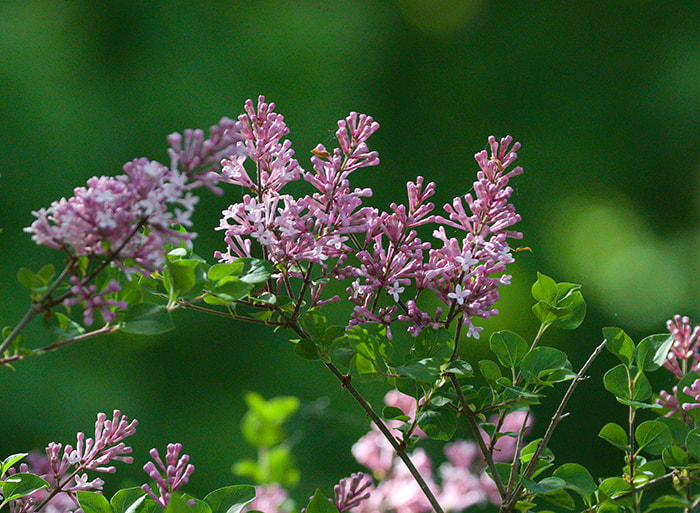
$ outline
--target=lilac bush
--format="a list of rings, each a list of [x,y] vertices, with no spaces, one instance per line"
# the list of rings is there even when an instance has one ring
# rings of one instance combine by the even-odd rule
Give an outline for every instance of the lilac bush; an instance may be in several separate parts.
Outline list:
[[[469,343],[483,330],[473,320],[493,318],[516,250],[510,244],[523,236],[513,228],[521,219],[512,202],[511,180],[524,172],[515,162],[521,145],[509,137],[488,139],[488,149],[475,154],[477,173],[470,192],[457,196],[439,211],[431,201],[437,185],[419,176],[406,184],[406,199],[382,211],[370,205],[372,189],[352,186],[353,174],[380,164],[368,141],[380,126],[371,116],[353,112],[338,122],[337,147],[313,147],[308,171],[296,158],[284,119],[263,96],[246,102],[238,119],[224,118],[207,133],[192,129],[169,135],[169,166],[142,158],[126,163],[120,176],[92,178],[70,196],[33,213],[35,220],[26,230],[36,243],[64,252],[65,268],[20,269],[18,279],[30,292],[30,308],[19,322],[2,330],[0,362],[5,365],[95,336],[120,331],[151,336],[174,328],[173,314],[181,308],[288,331],[297,356],[318,362],[332,374],[373,422],[369,432],[351,448],[354,456],[373,476],[357,473],[339,481],[330,500],[318,489],[304,510],[308,513],[457,511],[493,504],[503,513],[546,511],[552,506],[585,511],[638,513],[672,508],[695,511],[700,505],[696,482],[700,475],[700,366],[697,346],[700,332],[687,317],[675,316],[666,332],[635,342],[619,328],[603,328],[603,338],[577,373],[564,351],[542,344],[549,328],[572,330],[580,325],[587,311],[580,286],[539,274],[531,289],[539,330],[528,339],[508,329],[489,335],[490,357],[474,362]],[[111,420],[100,414],[93,440],[79,433],[77,447],[49,444],[46,462],[31,469],[20,454],[5,458],[0,469],[2,503],[16,513],[78,510],[99,513],[182,513],[192,506],[206,513],[232,513],[247,510],[296,511],[285,487],[299,480],[280,425],[297,408],[295,400],[267,401],[251,396],[248,403],[264,423],[247,425],[247,440],[260,448],[258,461],[246,460],[234,466],[258,485],[219,488],[200,501],[181,492],[194,469],[179,444],[170,444],[163,459],[154,448],[145,469],[153,483],[117,492],[109,502],[101,495],[102,479],[89,477],[86,471],[114,472],[112,461],[131,461],[130,449],[122,442],[136,427],[116,412]],[[622,425],[609,421],[598,435],[621,453],[622,470],[596,480],[580,463],[555,461],[549,444],[579,383],[605,347],[621,362],[607,371],[602,384],[624,408]],[[243,189],[213,226],[223,233],[223,243],[211,264],[194,252],[193,211],[199,186],[221,194]],[[541,399],[563,383],[569,383],[538,439],[527,441]],[[51,343],[32,349],[23,340],[23,329],[40,314],[56,338]],[[663,367],[673,375],[672,389],[655,394],[647,375]],[[380,413],[365,399],[363,389],[377,385],[390,390]],[[444,461],[435,466],[422,444],[427,439],[443,443]],[[325,316],[329,302],[346,306],[346,317],[336,326]],[[272,471],[269,456],[274,453],[285,464]]]

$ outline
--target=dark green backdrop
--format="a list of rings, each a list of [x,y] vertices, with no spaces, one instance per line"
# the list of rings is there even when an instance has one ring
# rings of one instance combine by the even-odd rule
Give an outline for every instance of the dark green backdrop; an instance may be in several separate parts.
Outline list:
[[[3,2],[0,8],[0,191],[1,324],[15,323],[27,306],[27,295],[15,285],[19,266],[37,267],[59,256],[34,246],[21,229],[31,223],[30,211],[49,204],[92,176],[119,173],[123,163],[140,155],[166,162],[165,135],[187,127],[208,127],[224,115],[237,116],[245,99],[263,94],[286,116],[298,158],[307,167],[309,151],[318,142],[330,145],[336,120],[353,110],[372,114],[382,127],[371,141],[382,157],[381,165],[357,176],[358,185],[373,186],[379,207],[406,197],[403,183],[419,174],[438,183],[437,205],[468,189],[477,168],[471,155],[485,147],[486,136],[511,134],[524,145],[519,153],[526,174],[516,179],[514,201],[523,217],[524,242],[534,253],[520,252],[493,328],[518,330],[527,337],[535,335],[528,291],[538,269],[561,281],[581,282],[590,307],[586,323],[573,334],[549,333],[546,342],[570,351],[576,368],[599,341],[601,326],[620,325],[636,338],[663,330],[665,319],[678,312],[700,319],[698,304],[698,183],[700,136],[700,9],[695,1],[554,2],[309,0],[216,2],[156,1],[25,1]],[[0,371],[0,456],[53,441],[72,442],[75,430],[90,430],[96,412],[118,408],[141,422],[134,444],[137,463],[118,474],[140,482],[147,449],[180,440],[197,468],[188,491],[196,495],[234,481],[229,468],[236,458],[253,455],[238,437],[243,391],[254,389],[266,396],[295,393],[305,402],[303,413],[295,422],[296,454],[305,478],[295,494],[299,499],[357,469],[348,451],[368,423],[321,366],[294,358],[284,334],[181,313],[177,332],[154,339],[112,337],[89,341]],[[617,470],[620,461],[600,456],[607,449],[594,436],[604,423],[624,415],[600,391],[600,374],[611,359],[604,356],[577,397],[554,445],[561,460],[582,459],[596,475]],[[197,215],[199,252],[205,256],[222,247],[220,233],[212,230],[230,199],[204,194]],[[31,328],[30,343],[41,344],[43,331]],[[574,434],[588,438],[568,448]]]

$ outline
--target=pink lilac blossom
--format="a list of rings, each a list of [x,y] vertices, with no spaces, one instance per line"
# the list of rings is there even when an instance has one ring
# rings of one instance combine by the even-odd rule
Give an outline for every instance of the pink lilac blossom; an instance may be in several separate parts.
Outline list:
[[[94,177],[88,180],[87,187],[76,187],[71,198],[54,201],[49,208],[43,208],[32,213],[37,218],[25,231],[32,234],[32,239],[38,244],[66,251],[71,258],[87,256],[109,259],[112,264],[130,275],[136,272],[147,274],[161,267],[165,259],[164,247],[167,243],[191,245],[194,234],[183,233],[173,228],[173,224],[191,226],[191,215],[198,200],[191,192],[185,174],[168,168],[156,162],[141,158],[125,164],[124,169],[125,174],[114,177]]]
[[[694,409],[700,408],[700,379],[698,379],[693,382],[691,386],[687,386],[683,388],[683,393],[690,396],[697,402],[694,403],[684,403],[681,408],[686,411]]]
[[[172,497],[172,493],[188,482],[190,476],[194,471],[194,466],[189,463],[189,456],[185,454],[179,456],[183,446],[178,443],[172,443],[167,445],[167,451],[164,460],[160,457],[157,449],[153,448],[149,453],[155,462],[151,461],[147,462],[142,469],[154,480],[158,494],[155,493],[148,484],[143,484],[142,489],[161,506],[165,508]]]
[[[673,342],[663,366],[679,380],[692,371],[700,371],[700,355],[698,349],[700,337],[700,326],[692,326],[687,316],[676,315],[665,324],[673,338]],[[669,409],[663,416],[669,417],[680,414],[684,411],[700,407],[698,403],[684,403],[681,409],[677,395],[678,391],[675,385],[670,392],[661,390],[655,403]],[[692,388],[687,387],[682,391],[692,397],[698,397],[695,392],[696,382]]]
[[[668,408],[669,411],[664,414],[665,417],[671,417],[675,415],[680,412],[680,406],[678,402],[677,395],[677,386],[674,386],[671,391],[671,393],[661,390],[659,394],[660,397],[656,399],[656,403],[663,407]]]
[[[73,304],[82,303],[84,308],[83,315],[85,325],[92,325],[94,320],[94,313],[97,309],[105,322],[109,323],[113,321],[117,315],[113,308],[124,309],[128,307],[129,303],[106,297],[112,294],[119,292],[121,288],[115,280],[111,280],[102,290],[98,291],[97,286],[93,284],[88,286],[81,284],[77,277],[73,276],[70,280],[73,285],[71,292],[72,296],[65,300],[64,305],[69,306]]]
[[[362,472],[354,473],[348,478],[342,479],[334,488],[334,504],[340,513],[345,513],[357,506],[363,501],[370,497],[370,493],[373,488],[373,483],[371,478]]]
[[[309,264],[318,264],[322,270],[319,278],[350,279],[352,284],[346,289],[354,309],[348,326],[369,322],[385,324],[390,335],[393,321],[410,321],[409,331],[416,336],[425,327],[435,328],[460,316],[470,336],[478,338],[480,328],[473,326],[472,317],[490,317],[498,312],[492,307],[498,298],[498,288],[511,282],[504,273],[507,264],[513,261],[507,239],[522,237],[510,228],[521,219],[509,202],[512,192],[509,180],[522,172],[522,167],[507,170],[517,157],[518,143],[512,144],[512,138],[489,138],[491,153],[481,152],[474,156],[480,168],[473,191],[445,206],[447,217],[432,215],[434,205],[427,200],[435,194],[435,183],[424,183],[422,176],[407,184],[408,201],[406,205],[391,204],[389,213],[362,206],[362,199],[372,195],[371,189],[351,189],[349,175],[360,168],[379,164],[377,153],[369,150],[367,140],[379,127],[370,116],[353,113],[338,122],[337,138],[339,147],[331,150],[320,144],[311,153],[312,172],[305,172],[293,157],[294,153],[288,140],[282,140],[289,132],[282,116],[274,112],[274,103],[268,103],[260,96],[256,107],[249,99],[235,129],[237,155],[223,161],[223,180],[250,191],[224,211],[218,229],[225,232],[226,251],[217,251],[214,257],[224,262],[252,256],[254,243],[262,247],[264,257],[276,264],[278,290],[289,277],[308,279]],[[299,198],[280,192],[284,185],[302,178],[316,189],[312,194]],[[425,312],[418,306],[417,297],[425,290],[433,291],[444,304],[431,313]],[[310,283],[312,306],[339,299],[325,299],[321,296],[326,280],[317,279]],[[418,237],[418,228],[433,223],[443,224],[432,232],[440,248]],[[446,227],[464,232],[459,238],[447,236]],[[245,167],[249,161],[255,166],[254,174]],[[447,305],[448,319],[442,319]],[[385,296],[388,302],[377,301]]]
[[[220,195],[224,192],[215,185],[221,178],[219,171],[221,159],[230,158],[237,154],[236,145],[237,139],[235,135],[236,121],[223,117],[218,124],[209,128],[209,136],[206,140],[202,129],[186,129],[183,134],[175,132],[166,137],[169,144],[168,153],[171,159],[171,169],[179,169],[189,177],[195,179],[193,186],[203,185]]]
[[[102,490],[103,480],[98,478],[90,480],[84,471],[90,470],[98,472],[115,473],[117,468],[110,463],[117,461],[132,463],[133,458],[129,455],[132,451],[131,447],[125,445],[123,439],[135,433],[138,422],[134,420],[130,421],[116,409],[110,421],[105,413],[99,413],[95,425],[94,438],[86,438],[83,432],[78,432],[76,446],[51,442],[46,449],[46,458],[33,457],[26,463],[20,464],[20,472],[32,472],[50,483],[50,488],[40,490],[15,502],[10,508],[15,512],[29,513],[40,510],[49,513],[55,513],[78,510],[79,506],[76,497],[76,492],[84,490]],[[13,474],[14,470],[8,473]]]
[[[279,271],[274,277],[280,285],[288,276],[303,277],[303,264],[310,263],[326,268],[330,260],[344,261],[351,249],[347,244],[350,235],[366,231],[368,210],[361,207],[362,198],[371,195],[370,189],[350,189],[347,176],[358,168],[378,164],[377,154],[368,150],[365,141],[378,126],[370,117],[353,113],[339,123],[337,135],[343,150],[335,149],[332,154],[319,145],[315,150],[312,159],[314,173],[304,172],[294,157],[290,142],[281,140],[288,132],[282,116],[273,112],[274,103],[266,103],[261,96],[256,109],[251,101],[246,102],[246,113],[239,118],[237,129],[239,156],[223,161],[223,175],[225,180],[248,189],[253,195],[245,194],[242,200],[223,211],[223,216],[217,229],[225,231],[226,252],[215,252],[215,258],[228,263],[239,257],[251,256],[252,240],[261,246],[265,257],[271,260]],[[280,192],[283,186],[302,177],[318,191],[298,199]],[[318,281],[312,293],[316,305],[322,301],[320,294],[324,284]],[[255,177],[250,175],[243,165],[250,160],[255,164]]]
[[[287,492],[277,483],[259,486],[255,486],[255,499],[244,507],[240,513],[246,513],[250,511],[261,511],[265,513],[289,513],[293,508]]]
[[[515,433],[516,435],[522,432],[528,433],[532,425],[532,420],[528,411],[515,411],[506,415],[499,429],[499,433]],[[504,435],[497,439],[494,448],[493,457],[495,461],[502,462],[511,462],[514,456],[517,443],[517,438],[512,436]],[[486,432],[482,430],[482,435],[487,445],[490,445],[490,438]],[[488,420],[495,425],[498,420],[498,415],[494,415]]]
[[[672,335],[674,340],[673,344],[664,363],[664,367],[671,371],[676,377],[680,379],[688,372],[699,369],[700,355],[698,351],[698,342],[700,339],[700,326],[691,327],[690,320],[687,316],[676,315],[672,320],[667,321],[667,328]]]
[[[486,473],[486,463],[477,444],[469,440],[457,440],[446,445],[444,450],[447,461],[440,465],[437,474],[439,480],[433,475],[432,464],[426,453],[421,449],[416,449],[410,456],[415,465],[435,494],[445,511],[452,512],[461,511],[473,505],[500,504],[501,499],[495,483]],[[433,509],[390,445],[373,425],[371,431],[361,438],[352,448],[353,455],[358,462],[368,468],[379,482],[369,499],[354,511],[358,513],[423,513]],[[529,431],[533,419],[524,411],[517,411],[506,415],[499,429],[501,433]],[[384,398],[386,404],[399,408],[412,419],[416,413],[416,399],[393,389]],[[495,462],[511,462],[515,454],[517,439],[503,434],[496,442],[493,455]],[[498,421],[498,416],[494,415],[488,420],[495,425]],[[482,434],[488,446],[490,439],[482,430]],[[399,423],[391,422],[394,428]]]

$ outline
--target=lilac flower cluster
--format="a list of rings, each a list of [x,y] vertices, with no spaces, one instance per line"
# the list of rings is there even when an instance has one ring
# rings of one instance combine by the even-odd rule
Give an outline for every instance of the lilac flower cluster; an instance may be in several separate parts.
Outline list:
[[[232,205],[224,211],[217,230],[225,230],[226,253],[218,252],[214,255],[221,261],[229,262],[239,257],[251,257],[252,240],[256,241],[263,249],[263,256],[275,263],[279,272],[275,277],[280,285],[289,277],[303,278],[305,264],[320,264],[326,269],[328,259],[337,259],[336,266],[343,262],[351,250],[347,243],[350,236],[367,230],[368,210],[360,208],[361,198],[372,194],[368,189],[350,189],[348,176],[357,169],[378,164],[377,154],[368,150],[365,141],[379,127],[370,117],[353,113],[339,123],[339,128],[336,134],[342,147],[330,153],[321,145],[317,146],[312,157],[314,173],[305,173],[294,158],[290,142],[281,140],[288,132],[282,116],[274,112],[274,103],[266,103],[261,96],[256,109],[250,99],[245,106],[246,113],[240,116],[238,126],[240,156],[222,162],[224,180],[248,189],[253,194],[244,196],[242,202]],[[314,193],[298,199],[279,191],[289,182],[298,180],[302,177],[316,189]],[[323,283],[313,283],[310,289],[317,305]],[[252,177],[243,165],[249,158],[255,165],[255,173]]]
[[[668,320],[666,325],[673,338],[673,342],[663,366],[679,380],[692,371],[700,371],[700,355],[698,349],[698,344],[700,340],[700,326],[693,327],[690,323],[690,319],[686,316],[675,315],[672,320]],[[696,380],[690,388],[686,386],[683,390],[684,393],[696,399],[697,403],[684,403],[682,409],[678,400],[678,387],[674,386],[670,392],[661,390],[657,399],[656,403],[668,409],[664,416],[669,417],[678,414],[683,410],[687,411],[691,409],[700,408],[700,380]]]
[[[446,217],[431,215],[434,205],[427,200],[435,193],[435,183],[424,184],[422,176],[407,184],[408,206],[392,204],[388,213],[362,205],[362,200],[372,195],[371,189],[351,189],[349,175],[360,168],[378,165],[378,154],[368,149],[367,140],[379,127],[370,116],[353,113],[338,122],[337,136],[339,147],[331,151],[319,144],[312,152],[313,172],[305,172],[295,159],[289,141],[282,138],[289,132],[281,115],[274,112],[274,105],[259,97],[257,108],[248,100],[236,127],[238,155],[223,161],[223,180],[251,191],[225,211],[217,229],[225,231],[226,252],[216,252],[215,257],[224,262],[253,255],[253,242],[262,247],[263,256],[276,264],[277,287],[291,291],[289,278],[303,278],[310,290],[312,307],[340,298],[320,299],[326,278],[353,280],[347,290],[354,307],[349,326],[365,322],[379,322],[390,328],[393,320],[411,321],[410,331],[416,336],[425,326],[436,327],[461,316],[471,336],[478,337],[478,329],[471,324],[471,316],[489,317],[498,313],[492,306],[498,298],[498,286],[509,283],[510,277],[502,274],[513,259],[506,239],[522,235],[509,229],[521,219],[509,202],[512,191],[508,180],[523,172],[521,167],[506,171],[515,160],[519,144],[507,137],[499,141],[489,138],[491,154],[483,151],[475,155],[480,170],[472,193],[445,206]],[[424,290],[432,291],[448,307],[447,318],[443,316],[444,306],[431,313],[422,311],[416,300]],[[298,199],[281,192],[283,186],[302,177],[316,190],[311,194]],[[418,228],[431,223],[443,225],[432,232],[440,247],[418,238]],[[461,238],[449,237],[445,228],[463,231]],[[311,269],[316,263],[323,270],[312,278]],[[254,174],[244,167],[250,160],[255,166]]]
[[[674,340],[665,362],[664,367],[671,371],[677,378],[681,378],[690,371],[699,369],[700,353],[698,350],[698,343],[700,339],[700,326],[691,327],[690,320],[687,316],[676,315],[672,320],[667,321],[667,327]]]
[[[447,461],[438,468],[437,475],[433,470],[431,460],[423,449],[417,449],[409,456],[443,507],[445,511],[461,511],[473,505],[500,504],[500,497],[495,482],[485,473],[486,465],[478,445],[472,440],[457,440],[446,445],[444,450]],[[374,426],[372,430],[358,441],[351,449],[356,460],[371,471],[379,483],[366,501],[353,510],[357,513],[424,513],[432,511],[432,507],[402,461],[396,456],[391,446]],[[517,411],[506,416],[500,428],[500,432],[527,432],[532,424],[526,412]],[[416,416],[416,400],[395,390],[385,395],[385,404],[397,407],[410,417]],[[498,462],[511,462],[515,454],[516,440],[508,436],[501,436],[494,445],[494,460]],[[488,445],[489,437],[482,430],[482,435]],[[399,422],[389,422],[391,427],[398,427]],[[496,423],[497,416],[489,420]]]
[[[194,471],[194,466],[189,463],[189,456],[185,454],[179,456],[183,446],[178,443],[174,444],[168,444],[164,462],[160,457],[159,453],[155,448],[151,449],[150,454],[155,462],[148,461],[144,466],[144,471],[154,480],[158,492],[158,496],[147,483],[141,487],[150,496],[163,507],[165,508],[170,500],[172,493],[188,482],[190,476]]]
[[[32,239],[38,244],[66,251],[71,258],[86,256],[108,258],[113,264],[129,274],[136,272],[146,273],[161,267],[165,258],[163,249],[166,243],[181,244],[190,244],[194,235],[182,233],[173,228],[174,224],[191,225],[190,218],[198,198],[192,195],[186,174],[168,168],[156,162],[141,158],[128,163],[124,167],[125,174],[114,177],[94,177],[88,180],[87,187],[76,187],[73,197],[52,202],[51,207],[32,212],[36,219],[25,231],[32,233]]]
[[[265,485],[260,485],[255,487],[255,499],[246,505],[240,512],[245,513],[259,511],[266,513],[290,513],[293,509],[293,503],[290,498],[288,492],[277,483]]]
[[[105,413],[99,413],[95,425],[94,438],[86,438],[83,432],[78,432],[76,446],[51,442],[46,449],[46,458],[33,458],[31,467],[25,463],[20,465],[20,472],[31,472],[43,478],[50,484],[50,488],[40,490],[31,495],[10,503],[13,513],[32,513],[36,511],[45,511],[49,513],[61,513],[78,509],[78,504],[75,492],[83,490],[101,490],[104,483],[102,479],[96,478],[91,481],[85,471],[91,471],[111,473],[116,472],[116,467],[110,463],[117,461],[131,463],[134,459],[129,455],[132,451],[131,447],[125,445],[123,439],[135,433],[138,422],[134,420],[130,421],[116,409],[110,421]]]
[[[168,153],[171,159],[171,169],[179,169],[188,176],[196,179],[192,186],[203,185],[220,194],[222,190],[215,186],[221,177],[219,172],[221,159],[232,157],[236,152],[236,139],[234,133],[236,122],[224,116],[217,124],[209,128],[209,137],[205,139],[203,129],[186,129],[183,134],[175,132],[166,137],[169,144]]]
[[[113,177],[102,176],[89,178],[86,186],[74,188],[73,197],[56,200],[48,207],[33,212],[35,220],[26,230],[37,244],[65,251],[73,262],[82,257],[118,268],[129,278],[135,273],[147,274],[162,267],[165,260],[165,246],[169,243],[190,247],[196,234],[181,231],[175,226],[191,227],[191,217],[198,198],[191,193],[194,188],[203,185],[217,192],[222,192],[215,185],[220,179],[220,162],[223,157],[236,155],[235,121],[223,117],[220,123],[210,128],[207,140],[202,130],[186,130],[183,135],[175,132],[168,137],[171,168],[144,158],[136,159],[124,165],[124,174]],[[93,324],[93,311],[98,310],[107,323],[115,318],[114,308],[124,308],[126,304],[110,298],[121,289],[115,281],[110,282],[105,289],[99,290],[89,283],[93,276],[88,275],[80,280],[73,279],[72,296],[65,296],[66,305],[84,303],[84,323]]]

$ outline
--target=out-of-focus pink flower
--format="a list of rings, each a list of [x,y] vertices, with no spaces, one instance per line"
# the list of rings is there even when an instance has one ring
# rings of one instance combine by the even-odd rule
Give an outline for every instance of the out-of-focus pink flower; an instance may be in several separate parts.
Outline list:
[[[526,433],[530,430],[532,423],[531,417],[527,411],[516,411],[506,415],[499,431],[501,433],[514,433],[517,435],[523,431]],[[495,461],[502,462],[512,462],[517,442],[517,437],[505,435],[497,439],[494,448],[493,457]],[[490,437],[486,433],[482,431],[487,446],[490,441]],[[496,423],[499,417],[495,415],[489,419],[491,423]]]
[[[375,476],[382,478],[387,475],[393,464],[394,456],[394,450],[388,441],[373,424],[372,429],[352,446],[352,454],[359,463],[372,471]]]
[[[265,513],[289,513],[292,509],[292,505],[289,499],[288,493],[277,483],[267,485],[257,486],[255,488],[256,496],[254,500],[245,506],[240,513],[246,513],[249,511],[261,511]]]

